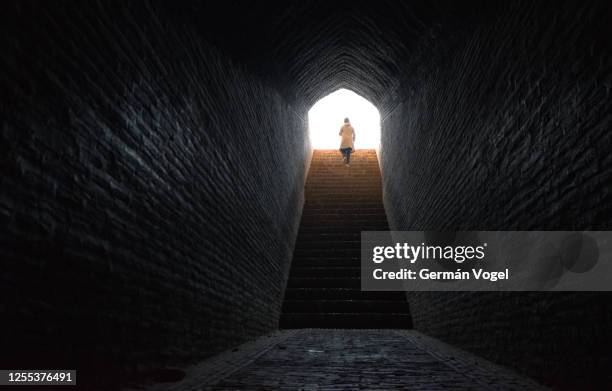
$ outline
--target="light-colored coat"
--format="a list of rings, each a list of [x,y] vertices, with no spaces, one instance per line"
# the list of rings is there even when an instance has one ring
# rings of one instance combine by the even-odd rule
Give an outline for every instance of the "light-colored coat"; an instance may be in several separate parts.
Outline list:
[[[339,134],[341,137],[341,142],[340,149],[346,148],[350,147],[353,151],[354,149],[355,131],[353,127],[349,124],[345,123],[340,130]]]

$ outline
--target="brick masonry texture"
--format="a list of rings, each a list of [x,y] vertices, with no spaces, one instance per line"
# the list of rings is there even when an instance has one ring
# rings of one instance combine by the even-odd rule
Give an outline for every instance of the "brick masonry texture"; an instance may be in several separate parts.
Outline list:
[[[187,27],[166,25],[160,13],[143,5],[90,3],[86,8],[65,1],[46,8],[36,2],[15,2],[3,18],[3,57],[0,83],[3,93],[0,156],[2,168],[0,205],[2,346],[3,367],[79,367],[81,381],[89,375],[86,368],[95,368],[101,378],[95,380],[102,389],[112,376],[99,370],[143,370],[201,358],[278,328],[280,309],[303,198],[305,161],[310,149],[304,123],[278,93],[198,39]]]
[[[612,77],[612,55],[603,31],[608,31],[610,9],[608,5],[540,2],[531,4],[511,2],[492,17],[483,9],[483,18],[475,18],[471,27],[456,30],[452,39],[447,25],[433,30],[404,72],[400,103],[384,118],[381,150],[386,209],[392,230],[524,230],[585,229],[604,230],[612,228],[612,195],[608,185],[612,180],[612,118],[610,108]],[[572,389],[610,385],[610,332],[612,307],[610,294],[582,293],[412,293],[408,295],[415,328],[499,362],[510,365],[557,388]]]

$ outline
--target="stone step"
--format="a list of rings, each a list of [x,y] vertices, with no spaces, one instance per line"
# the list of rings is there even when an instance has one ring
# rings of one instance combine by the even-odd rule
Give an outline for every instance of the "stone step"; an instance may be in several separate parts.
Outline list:
[[[348,218],[371,219],[375,219],[382,220],[386,221],[386,214],[382,213],[376,213],[355,209],[355,210],[340,212],[335,211],[333,212],[322,210],[317,213],[313,213],[313,212],[302,215],[302,220],[315,218],[320,219],[329,219]]]
[[[336,198],[343,198],[352,197],[360,202],[371,198],[374,200],[381,199],[382,193],[379,188],[375,190],[369,189],[352,188],[348,187],[332,191],[328,189],[308,190],[305,191],[305,198],[322,199],[330,200]]]
[[[410,315],[406,313],[360,313],[282,313],[280,321],[280,329],[301,328],[345,328],[349,329],[356,328],[374,328],[378,329],[385,328],[392,328],[399,329],[412,327]]]
[[[367,184],[353,183],[345,181],[338,180],[336,186],[334,187],[326,185],[312,184],[314,185],[308,185],[304,187],[306,194],[312,193],[313,189],[317,191],[324,195],[337,192],[342,193],[346,193],[352,191],[363,190],[363,192],[368,191],[375,193],[382,193],[382,189],[380,187],[376,187],[371,184]]]
[[[378,205],[382,205],[382,194],[325,194],[315,197],[309,197],[308,199],[310,204],[322,203],[331,204],[329,203],[340,202],[353,203],[355,204],[364,202],[366,204],[371,203],[373,204],[378,203]]]
[[[380,176],[380,170],[378,165],[374,165],[363,162],[352,162],[350,168],[340,162],[332,162],[334,163],[322,164],[315,164],[310,166],[309,174],[318,175],[344,176],[351,177],[360,176],[367,173],[367,174],[378,177]],[[320,179],[320,176],[316,176],[312,179]]]
[[[308,211],[304,210],[302,215],[309,215],[319,213],[337,213],[341,212],[347,214],[360,214],[362,210],[366,210],[378,208],[382,205],[378,202],[363,202],[363,207],[361,208],[358,203],[350,202],[315,202],[309,201],[304,204],[304,208],[311,209]]]
[[[318,203],[309,202],[309,205],[304,207],[314,208],[318,210],[326,210],[335,212],[333,213],[338,213],[338,209],[339,210],[345,211],[345,214],[360,214],[361,212],[360,208],[358,207],[356,203],[350,202]],[[364,206],[364,209],[376,204],[380,205],[380,203],[366,203],[371,205]],[[315,214],[314,210],[313,212],[307,213],[304,215],[310,215]]]
[[[295,250],[302,249],[325,249],[323,250],[332,249],[360,249],[361,243],[359,239],[355,240],[342,241],[338,240],[327,240],[327,241],[319,239],[310,240],[304,238],[296,243]]]
[[[361,252],[360,247],[352,248],[337,248],[329,247],[315,248],[302,247],[294,249],[294,258],[298,259],[305,258],[355,258],[359,259]]]
[[[336,241],[345,242],[361,242],[361,235],[359,232],[351,233],[336,233],[314,232],[306,232],[298,231],[298,236],[296,240],[296,244],[298,244],[303,240],[309,242],[315,241],[320,242]]]
[[[306,198],[312,198],[316,199],[321,198],[325,199],[344,198],[351,197],[352,199],[363,200],[369,198],[378,199],[382,197],[382,193],[380,189],[372,190],[374,189],[352,188],[346,188],[338,189],[332,192],[332,191],[328,189],[306,190],[305,193]]]
[[[371,217],[373,216],[354,214],[356,215],[348,214],[347,215],[333,216],[327,216],[315,215],[305,216],[302,218],[300,228],[306,228],[313,225],[316,226],[340,227],[344,226],[347,228],[361,227],[363,230],[369,226],[383,226],[387,225],[387,219],[383,216]]]
[[[307,209],[302,212],[302,216],[319,215],[343,215],[350,214],[371,215],[375,215],[386,216],[384,208],[366,208],[356,209],[350,212],[343,208],[332,209],[330,208],[316,208],[312,207]]]
[[[334,195],[319,195],[316,197],[310,197],[306,198],[308,201],[308,205],[333,204],[341,204],[348,205],[355,204],[353,205],[361,204],[365,206],[370,206],[369,204],[382,206],[382,194],[359,194],[355,195],[349,194],[336,194]]]
[[[359,162],[361,161],[351,162],[351,167],[347,167],[343,162],[330,161],[324,164],[316,163],[311,165],[309,172],[315,175],[325,173],[323,172],[328,172],[334,175],[343,176],[357,175],[365,173],[380,176],[380,170],[377,164],[373,164],[366,162]],[[313,178],[318,180],[318,177]]]
[[[300,227],[300,231],[306,233],[359,233],[363,231],[388,231],[389,229],[387,224],[382,224],[378,225],[370,224],[367,226],[360,225],[346,226],[338,225],[340,226],[325,226],[318,224],[312,224],[308,225],[304,225]]]
[[[346,209],[339,206],[335,208],[312,207],[310,210],[302,212],[302,218],[308,218],[313,216],[322,217],[352,217],[350,216],[368,217],[386,219],[386,214],[383,209],[379,208],[366,208],[360,209],[356,208],[352,209]]]
[[[329,193],[355,191],[359,190],[368,191],[375,193],[382,193],[381,183],[378,183],[379,186],[375,186],[377,183],[357,183],[350,181],[346,181],[339,178],[336,182],[335,186],[324,184],[320,184],[316,183],[312,184],[308,184],[304,187],[305,193],[311,192],[314,190],[318,191],[322,193],[325,192]]]
[[[342,288],[322,288],[318,289],[306,288],[288,288],[285,293],[285,300],[374,300],[397,301],[406,302],[406,296],[405,292],[397,291],[361,291],[360,289]]]
[[[313,257],[304,256],[300,257],[295,257],[292,262],[292,268],[295,267],[360,267],[360,254],[357,254],[352,257],[321,257],[317,256]]]
[[[361,272],[360,264],[354,264],[350,266],[331,266],[327,265],[323,266],[293,266],[290,272],[289,279],[305,277],[308,278],[331,277],[341,277],[360,278]]]
[[[332,192],[342,192],[359,190],[377,192],[382,192],[381,183],[378,181],[374,182],[361,183],[363,182],[355,182],[351,180],[345,180],[341,178],[337,178],[333,184],[309,183],[305,185],[304,189],[307,193],[312,190]]]
[[[340,226],[347,226],[347,228],[358,225],[364,228],[368,226],[382,226],[388,223],[384,215],[381,215],[344,214],[346,215],[313,215],[303,216],[301,222],[302,226],[315,225]]]
[[[323,156],[318,156],[312,160],[311,165],[317,164],[320,165],[330,164],[333,165],[343,165],[343,157],[339,151],[335,153]],[[371,156],[365,156],[358,154],[351,154],[351,162],[373,165],[376,165],[378,168],[378,163],[375,157]]]
[[[323,192],[306,192],[305,195],[306,199],[317,202],[322,202],[345,201],[358,203],[365,202],[374,202],[382,204],[382,193],[378,192],[364,191],[354,191],[350,190],[335,193]]]
[[[288,313],[401,313],[408,310],[408,305],[406,301],[369,300],[286,300],[283,305],[283,312]]]
[[[342,162],[330,162],[326,164],[322,164],[316,163],[311,166],[309,172],[314,175],[321,174],[330,174],[340,176],[353,176],[367,173],[376,176],[380,176],[380,169],[378,166],[363,162],[359,163],[352,163],[350,168],[345,166]],[[313,179],[327,179],[324,177],[314,176]]]
[[[343,156],[338,150],[336,153],[332,153],[325,155],[321,155],[317,156],[312,160],[311,165],[316,164],[343,164]],[[357,163],[372,164],[379,166],[375,156],[367,155],[355,154],[351,154],[351,160]]]
[[[323,187],[336,187],[339,185],[350,185],[355,186],[374,187],[374,185],[378,185],[382,184],[381,178],[372,177],[369,173],[368,175],[358,176],[353,175],[349,177],[343,176],[336,176],[330,175],[324,180],[317,179],[315,180],[310,180],[306,182],[305,188],[314,187],[312,186]]]
[[[330,277],[299,277],[288,279],[287,288],[347,288],[360,289],[361,282],[359,277],[340,277],[336,278]]]
[[[333,183],[333,180],[338,179],[342,179],[348,181],[362,182],[367,183],[375,181],[379,181],[380,183],[382,177],[378,168],[370,167],[363,167],[357,168],[353,166],[349,169],[343,166],[338,168],[324,167],[312,167],[308,173],[312,175],[307,178],[306,183]]]
[[[374,171],[363,170],[358,172],[351,171],[351,174],[345,173],[347,175],[334,175],[334,172],[320,173],[325,177],[310,177],[306,182],[306,186],[317,184],[322,185],[333,185],[340,181],[344,183],[350,183],[367,185],[375,183],[382,184],[382,178],[373,174]]]
[[[324,180],[317,178],[307,179],[304,186],[308,186],[314,184],[331,184],[338,180],[341,183],[365,184],[376,183],[382,184],[382,177],[374,171],[368,170],[355,170],[351,169],[351,172],[347,171],[343,173],[339,173],[333,170],[319,170],[319,172],[310,172],[309,175],[325,176]]]

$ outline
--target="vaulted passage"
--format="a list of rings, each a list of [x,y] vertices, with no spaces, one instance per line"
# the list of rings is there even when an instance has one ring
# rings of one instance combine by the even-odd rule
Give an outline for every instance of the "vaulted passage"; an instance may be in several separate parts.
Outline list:
[[[567,390],[611,388],[612,296],[606,292],[360,292],[355,276],[358,233],[365,229],[408,231],[511,230],[609,230],[612,225],[612,98],[611,7],[609,1],[300,1],[282,3],[182,0],[70,2],[5,1],[0,18],[0,324],[0,369],[75,368],[82,389],[107,391],[130,387],[254,388],[407,389],[523,389],[536,384]],[[339,151],[313,151],[307,113],[319,100],[343,88],[354,92],[378,108],[381,132],[375,151],[358,150],[350,168],[342,165]]]

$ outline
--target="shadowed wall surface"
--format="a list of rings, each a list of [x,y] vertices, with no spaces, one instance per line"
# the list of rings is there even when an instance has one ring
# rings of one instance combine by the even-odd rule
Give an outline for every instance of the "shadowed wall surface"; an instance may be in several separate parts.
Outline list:
[[[611,225],[612,193],[605,189],[612,179],[610,88],[612,84],[612,56],[603,35],[605,8],[539,3],[530,5],[511,3],[506,9],[453,40],[426,39],[407,67],[409,75],[402,89],[402,102],[384,120],[381,152],[387,212],[392,230],[607,230]],[[504,364],[512,366],[551,385],[570,388],[596,386],[601,382],[612,383],[605,368],[608,364],[606,349],[612,345],[611,334],[601,331],[600,326],[612,324],[610,294],[560,292],[554,293],[421,293],[408,293],[415,328]],[[437,34],[452,35],[443,25]]]
[[[4,367],[26,366],[57,367],[58,361],[68,367],[140,370],[161,367],[212,354],[277,328],[286,277],[302,204],[305,163],[309,148],[304,122],[277,92],[200,40],[189,29],[167,24],[160,13],[144,7],[65,3],[50,7],[20,2],[11,6],[14,20],[7,21],[11,39],[3,46],[2,90],[6,92],[2,107],[2,196],[0,200],[2,273],[3,323],[5,328],[2,339]],[[112,377],[99,372],[102,384]]]
[[[3,311],[5,350],[29,362],[32,355],[130,371],[194,361],[276,328],[302,204],[304,177],[310,150],[304,117],[315,101],[340,88],[352,89],[379,107],[382,119],[381,160],[385,206],[391,229],[608,229],[611,221],[611,112],[610,6],[605,2],[511,2],[291,1],[280,4],[190,1],[171,2],[58,3],[52,7],[29,1],[11,2],[2,15],[2,154],[2,192],[0,200]],[[435,294],[409,296],[414,327],[554,385],[603,381],[609,361],[610,296],[602,294]],[[26,335],[26,346],[10,335]]]

